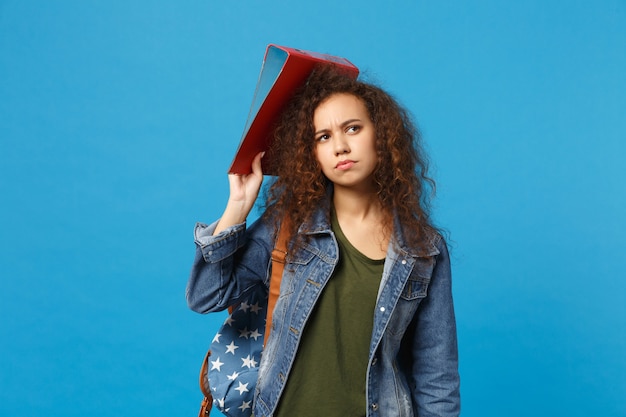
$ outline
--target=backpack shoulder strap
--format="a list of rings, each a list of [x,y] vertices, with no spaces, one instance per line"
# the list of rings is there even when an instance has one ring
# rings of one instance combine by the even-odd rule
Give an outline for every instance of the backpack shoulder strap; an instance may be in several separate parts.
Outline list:
[[[277,239],[271,256],[272,258],[272,274],[271,272],[266,321],[266,327],[264,337],[264,346],[268,339],[271,328],[273,312],[278,297],[280,293],[280,286],[283,272],[286,261],[289,227],[287,227],[287,222],[285,219],[280,227]]]
[[[211,350],[209,349],[206,354],[201,367],[199,381],[200,388],[204,396],[200,409],[198,417],[209,417],[212,407],[213,398],[208,385],[208,380],[207,376],[208,370],[208,364],[209,358],[211,354]]]

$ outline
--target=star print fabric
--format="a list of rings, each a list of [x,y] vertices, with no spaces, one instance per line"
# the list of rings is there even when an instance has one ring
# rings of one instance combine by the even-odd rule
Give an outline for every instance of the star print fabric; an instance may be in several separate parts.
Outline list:
[[[214,404],[221,412],[230,417],[246,417],[252,414],[252,404],[258,373],[258,368],[263,348],[267,302],[267,296],[264,291],[259,290],[252,293],[248,300],[243,302],[233,310],[232,314],[228,317],[211,343],[211,356],[209,362],[208,378],[214,400]]]

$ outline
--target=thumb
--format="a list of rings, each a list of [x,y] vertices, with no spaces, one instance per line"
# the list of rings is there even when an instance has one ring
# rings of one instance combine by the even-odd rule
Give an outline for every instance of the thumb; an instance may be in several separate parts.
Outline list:
[[[261,161],[263,157],[265,154],[265,152],[261,152],[257,154],[253,160],[252,165],[252,171],[255,175],[259,176],[263,176],[262,166]]]

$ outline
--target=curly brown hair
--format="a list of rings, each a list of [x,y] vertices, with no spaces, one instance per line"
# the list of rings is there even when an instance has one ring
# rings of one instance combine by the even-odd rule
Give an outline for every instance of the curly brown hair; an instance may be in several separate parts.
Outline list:
[[[428,161],[421,144],[421,137],[408,112],[380,87],[354,79],[330,63],[315,68],[305,83],[296,93],[284,110],[274,132],[274,138],[268,155],[274,163],[272,167],[276,175],[268,190],[265,214],[274,223],[276,230],[282,219],[289,218],[289,234],[293,249],[303,243],[297,235],[298,228],[308,220],[314,208],[321,205],[329,209],[328,190],[332,185],[322,172],[314,153],[315,146],[313,116],[317,107],[332,95],[340,93],[351,94],[363,101],[375,128],[378,163],[374,176],[377,194],[385,214],[384,226],[391,233],[395,214],[402,225],[404,240],[411,248],[420,249],[436,229],[431,223],[429,212],[430,200],[435,190],[435,183],[428,175]]]

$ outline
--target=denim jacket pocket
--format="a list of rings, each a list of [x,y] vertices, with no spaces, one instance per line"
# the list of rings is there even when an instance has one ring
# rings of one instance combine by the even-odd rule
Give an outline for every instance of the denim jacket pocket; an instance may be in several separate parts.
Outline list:
[[[408,279],[406,284],[402,292],[401,298],[407,300],[413,300],[426,297],[434,266],[434,257],[429,257],[427,258],[417,258],[411,274]]]
[[[416,258],[415,262],[398,300],[394,312],[389,321],[387,330],[390,337],[397,339],[402,337],[413,318],[420,304],[427,295],[432,273],[434,266],[434,258],[429,257],[425,258]]]
[[[309,265],[313,260],[315,258],[316,254],[304,248],[300,248],[295,254],[287,256],[281,283],[281,297],[288,295],[294,292],[295,283],[304,276],[306,275],[309,269]]]

